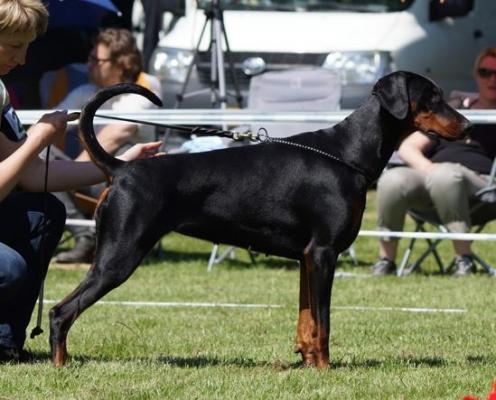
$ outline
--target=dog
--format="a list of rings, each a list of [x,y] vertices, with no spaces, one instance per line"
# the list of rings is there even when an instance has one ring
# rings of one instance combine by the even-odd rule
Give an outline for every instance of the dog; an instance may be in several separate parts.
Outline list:
[[[108,155],[97,142],[93,126],[93,119],[98,108],[107,100],[116,95],[130,92],[142,95],[159,106],[161,101],[149,91],[134,84],[122,84],[104,89],[95,95],[83,109],[80,118],[80,128],[84,144],[94,161],[108,177],[110,184],[96,211],[97,243],[94,262],[86,277],[75,290],[50,310],[50,342],[53,363],[57,366],[63,365],[67,358],[66,340],[70,328],[78,316],[107,293],[127,280],[156,242],[164,235],[172,231],[217,243],[223,243],[300,261],[299,313],[294,351],[301,353],[303,365],[326,368],[329,364],[330,304],[333,281],[338,255],[350,246],[358,234],[365,206],[367,189],[379,176],[402,139],[417,130],[433,133],[450,140],[461,138],[470,126],[470,122],[444,101],[442,91],[429,79],[411,72],[399,71],[381,78],[374,86],[371,94],[360,107],[334,127],[292,136],[281,142],[271,142],[201,153],[171,155],[125,162]]]

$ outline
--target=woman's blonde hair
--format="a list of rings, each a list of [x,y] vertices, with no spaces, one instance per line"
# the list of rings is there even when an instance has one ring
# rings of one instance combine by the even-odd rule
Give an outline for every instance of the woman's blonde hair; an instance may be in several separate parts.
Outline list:
[[[477,69],[479,68],[480,64],[485,57],[491,57],[496,58],[496,47],[489,47],[480,52],[475,61],[474,66],[474,75],[477,76]]]
[[[0,0],[0,32],[34,32],[38,35],[45,33],[47,27],[49,14],[44,4],[39,0]]]

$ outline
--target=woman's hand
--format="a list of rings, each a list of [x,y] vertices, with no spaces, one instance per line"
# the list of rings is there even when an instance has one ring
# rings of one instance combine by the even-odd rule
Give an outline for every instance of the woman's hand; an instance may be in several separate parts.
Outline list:
[[[80,113],[74,113],[68,114],[67,109],[62,111],[57,111],[46,114],[43,115],[38,122],[29,129],[28,134],[30,137],[38,139],[42,148],[61,140],[66,131],[68,121],[69,122],[78,119]]]
[[[140,143],[135,145],[122,154],[118,158],[124,161],[130,161],[138,159],[149,158],[160,155],[164,155],[166,153],[159,153],[157,152],[162,143],[161,141],[156,141],[158,142]]]

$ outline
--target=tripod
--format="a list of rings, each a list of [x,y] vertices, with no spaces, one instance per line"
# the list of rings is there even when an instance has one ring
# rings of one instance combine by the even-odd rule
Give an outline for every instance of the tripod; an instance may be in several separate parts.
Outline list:
[[[222,39],[224,39],[226,50],[225,52],[227,59],[235,93],[235,97],[238,107],[241,108],[243,100],[236,77],[235,71],[224,21],[223,12],[219,0],[211,0],[210,7],[205,10],[206,18],[199,37],[197,45],[195,48],[192,61],[188,68],[185,80],[180,92],[176,97],[175,109],[179,107],[184,99],[190,97],[209,91],[211,92],[211,101],[213,108],[218,108],[225,109],[227,105],[227,96],[224,57],[224,52],[222,46]],[[205,89],[192,92],[186,94],[186,89],[190,80],[191,74],[195,65],[198,66],[198,56],[201,43],[207,27],[210,22],[210,39],[209,50],[211,54],[210,63],[210,87]]]
[[[235,100],[239,108],[242,108],[243,98],[237,80],[224,21],[223,11],[220,5],[220,0],[211,0],[209,7],[205,9],[205,21],[193,54],[193,59],[187,71],[185,80],[180,92],[176,97],[175,108],[179,108],[184,99],[210,91],[212,107],[217,108],[225,109],[228,101],[227,95],[224,55],[224,51],[222,47],[222,40],[224,40],[225,46],[225,52],[233,84]],[[198,57],[202,41],[207,27],[210,22],[210,42],[209,46],[210,56],[210,87],[188,93],[186,91],[194,66],[198,66]],[[227,256],[234,257],[234,247],[230,246],[219,255],[219,245],[214,243],[208,263],[208,271],[212,270],[213,265],[223,261]],[[228,129],[224,124],[221,128]],[[253,259],[251,252],[249,256]]]

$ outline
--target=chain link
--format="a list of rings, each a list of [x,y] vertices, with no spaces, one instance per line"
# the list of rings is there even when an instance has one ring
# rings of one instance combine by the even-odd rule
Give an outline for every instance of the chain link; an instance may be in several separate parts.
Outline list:
[[[323,156],[329,158],[334,161],[338,162],[358,172],[370,180],[368,175],[366,171],[350,163],[345,161],[338,157],[322,150],[309,146],[287,140],[270,137],[266,129],[264,128],[260,128],[256,134],[256,141],[263,143],[276,143],[283,144],[291,146],[305,150],[314,152]]]

